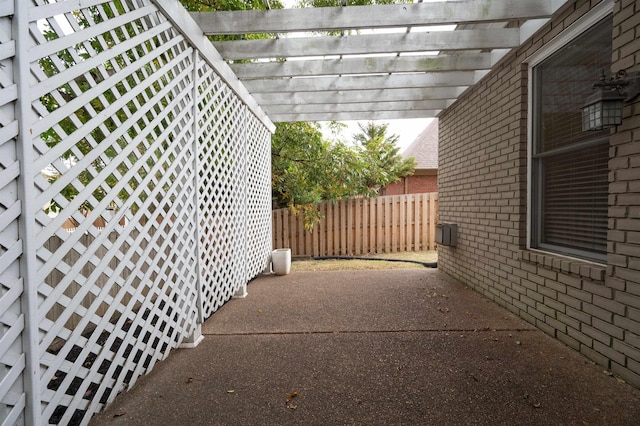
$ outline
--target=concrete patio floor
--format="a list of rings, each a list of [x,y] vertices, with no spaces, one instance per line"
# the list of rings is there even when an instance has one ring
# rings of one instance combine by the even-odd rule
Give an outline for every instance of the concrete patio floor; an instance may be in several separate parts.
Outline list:
[[[148,375],[140,379],[131,391],[121,394],[105,412],[92,418],[91,425],[386,425],[390,424],[435,425],[635,425],[640,423],[640,391],[613,377],[580,355],[437,270],[422,269],[370,271],[300,272],[284,276],[261,276],[248,286],[248,298],[231,300],[203,325],[204,340],[197,348],[175,350]]]

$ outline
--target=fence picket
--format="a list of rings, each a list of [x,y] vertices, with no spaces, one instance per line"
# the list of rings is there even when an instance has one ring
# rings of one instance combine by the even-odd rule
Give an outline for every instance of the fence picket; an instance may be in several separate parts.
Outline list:
[[[429,211],[428,216],[430,219],[428,223],[429,230],[428,231],[428,236],[426,240],[429,245],[429,250],[435,250],[435,236],[436,222],[435,218],[436,212],[436,206],[434,201],[432,198],[428,198],[429,206]]]
[[[430,204],[427,197],[421,197],[421,209],[423,215],[428,216],[430,210],[429,209]],[[421,236],[422,240],[426,243],[429,237],[428,226],[428,222],[423,222],[421,226]],[[426,244],[424,244],[425,248],[430,247]]]
[[[375,228],[374,224],[376,224],[378,220],[376,214],[376,200],[369,200],[369,212],[370,212],[368,225],[367,223],[369,237],[367,249],[367,252],[371,252],[375,251],[376,243],[376,237]]]
[[[411,251],[415,250],[413,243],[413,228],[414,224],[413,215],[413,200],[406,196],[406,224],[407,222],[406,231],[406,241],[407,251]]]
[[[414,246],[416,251],[422,249],[421,245],[420,230],[421,221],[417,219],[422,217],[420,210],[420,202],[418,198],[412,197],[414,217],[414,224],[413,228],[414,238]]]

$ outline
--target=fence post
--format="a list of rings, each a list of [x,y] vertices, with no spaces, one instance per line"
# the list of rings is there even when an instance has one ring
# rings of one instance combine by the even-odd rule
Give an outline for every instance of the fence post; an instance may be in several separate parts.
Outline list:
[[[243,282],[233,296],[233,298],[244,298],[248,295],[247,291],[248,267],[249,263],[248,258],[249,254],[248,245],[248,205],[249,201],[248,192],[248,166],[247,153],[248,145],[247,140],[248,136],[247,129],[247,110],[246,106],[243,106],[240,120],[243,124],[243,149],[242,160],[244,167],[243,189],[242,193],[244,196],[243,208],[244,226],[243,240],[244,246],[244,257],[245,255],[244,267]]]
[[[37,173],[34,169],[34,159],[30,127],[34,117],[31,107],[29,56],[29,2],[18,0],[14,2],[14,13],[12,24],[16,42],[15,71],[15,79],[18,86],[17,115],[19,130],[17,140],[18,144],[17,157],[20,162],[19,194],[22,210],[19,220],[19,234],[23,244],[23,252],[20,262],[20,272],[23,282],[22,308],[24,315],[23,348],[25,356],[24,384],[26,397],[25,406],[25,423],[35,425],[43,423],[40,417],[41,403],[39,345],[38,278],[36,252],[37,245],[35,240],[36,232],[35,215],[39,207],[35,205],[34,177]]]
[[[198,119],[198,77],[199,55],[197,50],[193,51],[193,78],[192,99],[193,103],[192,107],[193,123],[192,129],[193,137],[193,164],[194,188],[195,220],[196,258],[196,273],[197,315],[195,327],[191,335],[186,337],[179,347],[186,348],[195,348],[204,338],[201,331],[201,326],[204,321],[201,270],[201,238],[199,202],[200,192],[199,166]]]

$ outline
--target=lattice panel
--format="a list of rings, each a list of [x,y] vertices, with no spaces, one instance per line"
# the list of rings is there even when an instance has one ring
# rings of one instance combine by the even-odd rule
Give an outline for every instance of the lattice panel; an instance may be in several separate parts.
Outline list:
[[[30,115],[24,119],[27,154],[34,157],[26,168],[17,161],[18,118],[14,117],[19,90],[13,80],[12,5],[0,5],[0,297],[0,424],[23,424],[30,416],[36,424],[86,425],[92,416],[193,333],[202,314],[209,316],[263,268],[270,250],[269,135],[263,122],[248,114],[248,108],[200,55],[209,55],[205,48],[198,52],[150,0],[114,0],[70,1],[30,0],[27,13],[20,14],[19,24],[28,24],[28,48],[18,53],[29,56],[21,69],[21,85],[29,90]],[[21,213],[18,186],[20,179],[25,182],[30,211]],[[28,260],[30,292],[24,293],[20,256]],[[23,354],[25,329],[38,336],[36,347]],[[23,254],[20,220],[34,231]],[[37,376],[25,373],[26,359],[36,359]],[[27,316],[21,309],[25,297],[36,310]],[[25,392],[30,384],[36,392]],[[251,261],[247,264],[249,244]]]
[[[18,233],[18,218],[22,212],[18,197],[18,179],[20,171],[16,150],[16,139],[18,135],[18,123],[15,113],[18,89],[13,77],[14,73],[14,53],[10,46],[15,46],[12,34],[12,3],[0,12],[0,424],[24,424],[25,390],[23,384],[23,377],[25,366],[25,355],[22,348],[23,344],[24,317],[21,307],[21,298],[23,282],[19,265],[19,259],[22,254],[22,245]]]
[[[35,46],[30,53],[34,109],[39,117],[32,124],[36,170],[44,173],[33,176],[36,203],[44,208],[36,214],[39,306],[41,423],[60,424],[81,424],[164,357],[193,331],[197,317],[196,220],[193,140],[193,48],[147,1],[93,1],[89,7],[78,9],[78,2],[62,2],[47,8],[44,0],[31,12],[40,20],[31,23],[31,33]],[[47,208],[58,212],[54,218],[44,212]]]
[[[248,186],[247,190],[248,216],[248,246],[247,269],[247,280],[251,280],[267,268],[271,251],[272,232],[271,213],[271,141],[270,132],[251,114],[247,114],[247,121],[247,164]]]
[[[246,253],[246,201],[245,107],[236,96],[203,61],[198,68],[198,98],[199,120],[198,124],[199,219],[201,238],[200,245],[202,252],[200,256],[203,309],[204,318],[208,317],[233,295],[246,281],[245,269]]]

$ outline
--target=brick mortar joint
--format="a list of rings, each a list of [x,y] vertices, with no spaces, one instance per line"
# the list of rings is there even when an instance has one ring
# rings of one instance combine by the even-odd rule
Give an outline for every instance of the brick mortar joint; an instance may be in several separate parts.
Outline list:
[[[546,252],[540,252],[528,249],[524,249],[519,252],[519,260],[550,270],[576,276],[596,282],[600,282],[604,284],[607,271],[607,266],[590,263],[590,262]]]

